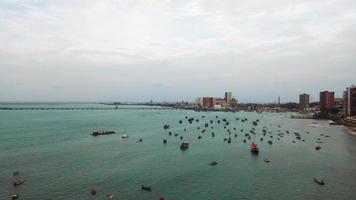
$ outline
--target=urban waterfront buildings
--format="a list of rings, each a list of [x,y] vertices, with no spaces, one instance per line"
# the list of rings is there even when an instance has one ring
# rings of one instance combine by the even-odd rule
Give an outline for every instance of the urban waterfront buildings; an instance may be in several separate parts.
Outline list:
[[[344,91],[343,100],[344,98],[343,110],[343,114],[346,116],[356,116],[356,86],[353,85],[353,86],[346,88],[346,91]]]
[[[227,108],[236,107],[237,105],[237,100],[233,97],[232,92],[225,92],[225,97],[223,98],[205,97],[200,97],[196,99],[196,105],[203,108]]]
[[[309,107],[310,99],[310,95],[308,94],[303,93],[305,94],[300,94],[299,99],[299,105],[300,109],[304,110],[304,111],[308,109]]]
[[[334,96],[334,92],[324,91],[322,92],[320,92],[320,99],[319,106],[321,111],[327,111],[333,108],[334,108],[335,103]]]
[[[214,98],[212,97],[203,97],[202,103],[202,107],[208,108],[212,108],[214,105]]]

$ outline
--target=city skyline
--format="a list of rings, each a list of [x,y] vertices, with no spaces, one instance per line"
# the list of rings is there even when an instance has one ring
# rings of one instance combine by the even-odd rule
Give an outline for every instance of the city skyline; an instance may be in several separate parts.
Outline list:
[[[49,1],[5,0],[0,2],[0,72],[3,76],[0,80],[0,101],[150,101],[151,97],[156,101],[193,101],[198,96],[219,96],[224,91],[231,91],[240,102],[268,103],[277,101],[279,95],[282,102],[298,102],[298,94],[309,93],[313,101],[319,101],[319,92],[324,90],[335,91],[335,97],[341,98],[346,87],[355,84],[356,64],[356,24],[355,1],[301,1],[293,3],[279,0],[275,1],[255,3],[247,1],[140,1],[89,0],[85,1],[60,0]]]

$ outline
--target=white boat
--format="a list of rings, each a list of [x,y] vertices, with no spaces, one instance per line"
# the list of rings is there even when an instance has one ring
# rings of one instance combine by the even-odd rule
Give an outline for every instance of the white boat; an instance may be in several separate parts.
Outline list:
[[[126,138],[130,137],[126,134],[125,134],[121,136],[123,137],[121,138]]]

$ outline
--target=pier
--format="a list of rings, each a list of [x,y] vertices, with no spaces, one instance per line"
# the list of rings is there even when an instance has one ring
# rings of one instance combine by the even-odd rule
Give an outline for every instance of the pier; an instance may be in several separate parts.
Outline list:
[[[10,107],[0,107],[0,110],[172,110],[175,108],[167,107],[138,107],[134,108],[130,107],[76,107],[78,108],[72,107],[56,107],[58,108],[52,107]]]

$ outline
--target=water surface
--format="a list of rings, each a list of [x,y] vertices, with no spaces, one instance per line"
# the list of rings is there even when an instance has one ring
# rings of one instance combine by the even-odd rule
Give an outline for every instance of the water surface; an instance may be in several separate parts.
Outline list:
[[[67,200],[106,199],[106,192],[113,192],[116,199],[138,200],[157,199],[162,195],[171,200],[194,199],[220,200],[243,199],[299,200],[306,199],[355,199],[356,192],[356,138],[348,133],[343,126],[329,126],[326,121],[317,121],[305,119],[291,119],[288,113],[279,114],[275,113],[261,114],[243,112],[233,113],[211,112],[199,112],[180,110],[40,110],[11,111],[1,110],[0,118],[0,199],[9,199],[9,194],[16,192],[24,199],[30,200],[47,199]],[[12,187],[12,171],[20,170],[20,177],[26,179],[26,183],[16,188]],[[115,130],[117,134],[108,136],[92,137],[89,132],[100,129]],[[180,138],[174,136],[175,132],[190,142],[190,148],[183,152],[179,150]],[[250,154],[249,145],[253,141],[257,141],[261,151],[257,157]],[[251,140],[243,143],[244,136],[252,127],[256,128],[256,136],[252,135]],[[322,177],[326,183],[325,187],[313,183],[314,176]],[[223,123],[218,124],[216,120],[225,118],[231,123],[225,130]],[[152,186],[153,192],[140,191],[141,184]],[[315,150],[317,137],[323,142],[320,152]],[[261,143],[263,126],[268,129],[269,133]],[[184,116],[195,117],[199,122],[188,123]],[[99,190],[97,196],[92,196],[87,192],[91,188]],[[291,131],[278,141],[276,133]],[[293,132],[300,133],[305,142],[296,140]],[[267,143],[268,135],[273,135],[273,146]],[[206,121],[209,125],[205,133],[200,133]],[[232,137],[231,145],[223,141],[226,137]],[[208,164],[215,159],[219,165],[213,167]],[[251,121],[260,119],[259,125],[254,127]],[[170,124],[170,130],[163,129],[163,124]],[[127,139],[121,138],[121,134],[127,134],[131,137]],[[244,123],[235,117],[249,119]],[[169,141],[165,146],[161,141],[165,138]],[[263,158],[268,158],[272,162],[264,163]],[[144,139],[142,143],[135,142],[140,138]],[[210,136],[213,130],[216,137]],[[227,128],[233,133],[228,135]],[[169,130],[174,135],[168,136]],[[203,139],[197,140],[198,135]]]

